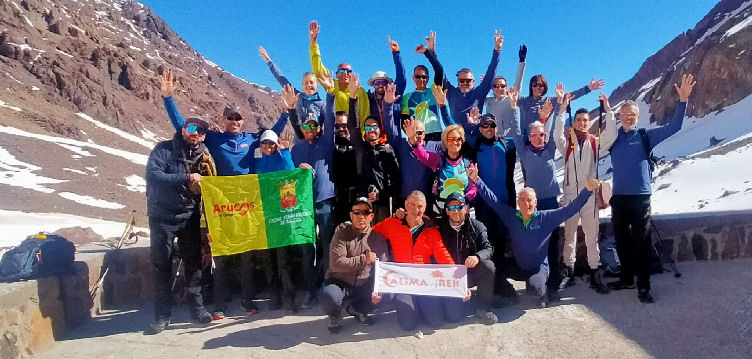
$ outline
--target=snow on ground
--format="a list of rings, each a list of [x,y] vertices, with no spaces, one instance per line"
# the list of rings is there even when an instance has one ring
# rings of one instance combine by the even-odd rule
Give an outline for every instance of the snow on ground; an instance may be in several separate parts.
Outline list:
[[[71,145],[59,143],[56,143],[56,144],[73,152],[81,156],[91,157],[95,156],[94,155],[78,146]]]
[[[66,182],[66,180],[62,180],[45,177],[32,173],[43,168],[23,162],[17,159],[4,148],[0,147],[0,184],[4,184],[19,187],[25,188],[45,193],[53,193],[55,190],[43,185],[52,184]]]
[[[743,10],[748,6],[752,4],[752,1],[747,1],[742,4],[735,9],[729,13],[725,14],[724,19],[718,22],[711,28],[706,31],[695,43],[695,45],[702,43],[707,37],[713,34],[729,20],[735,17],[739,12]]]
[[[96,233],[106,238],[119,237],[125,228],[125,223],[91,218],[60,213],[32,213],[0,209],[0,231],[3,235],[0,238],[0,247],[10,247],[18,244],[29,235],[35,234],[41,231],[48,232],[53,232],[61,228],[78,227],[89,227]],[[148,233],[148,229],[140,227],[136,227],[133,231],[144,231]]]
[[[63,170],[79,174],[86,175],[87,173],[83,171],[75,169],[67,168],[63,168]]]
[[[95,120],[91,117],[83,113],[76,113],[76,115],[83,119],[92,123],[98,127],[102,128],[111,132],[123,138],[139,144],[145,147],[150,150],[154,147],[155,143],[147,141],[142,138],[129,133],[117,128],[110,126],[99,121]]]
[[[67,57],[71,58],[75,57],[74,56],[63,51],[59,49],[54,50],[58,53],[59,53]]]
[[[3,107],[8,108],[14,111],[21,112],[22,110],[21,108],[9,105],[4,102],[5,101],[0,100],[0,107]]]
[[[752,22],[752,15],[750,15],[744,20],[727,30],[721,38],[721,42],[722,41],[727,37],[731,36],[736,33],[740,31],[747,26],[749,26]]]
[[[117,203],[99,199],[90,196],[84,195],[68,192],[59,192],[58,194],[62,197],[73,201],[82,204],[95,207],[110,209],[121,209],[125,207],[124,205]]]
[[[652,209],[653,214],[666,214],[700,212],[711,212],[748,209],[752,206],[752,168],[749,164],[752,157],[752,143],[723,155],[717,155],[706,158],[699,158],[683,161],[675,168],[656,179],[653,184]]]
[[[132,174],[125,178],[127,184],[126,189],[134,192],[138,192],[145,193],[146,189],[146,183],[144,178],[138,175]]]
[[[145,166],[148,159],[148,155],[130,152],[114,148],[76,140],[63,137],[58,137],[28,132],[12,127],[4,126],[0,125],[0,133],[4,133],[46,141],[57,144],[61,143],[71,145],[96,149],[109,154],[121,157],[134,163]]]

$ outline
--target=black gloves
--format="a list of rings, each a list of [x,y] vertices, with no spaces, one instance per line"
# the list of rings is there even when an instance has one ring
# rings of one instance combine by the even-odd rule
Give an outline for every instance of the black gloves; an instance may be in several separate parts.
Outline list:
[[[519,62],[525,62],[527,52],[527,48],[526,45],[522,44],[524,45],[520,46],[518,54],[519,58]]]

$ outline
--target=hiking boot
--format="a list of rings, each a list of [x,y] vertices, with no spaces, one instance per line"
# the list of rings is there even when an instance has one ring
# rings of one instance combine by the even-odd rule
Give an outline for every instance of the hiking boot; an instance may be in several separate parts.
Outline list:
[[[268,308],[270,311],[274,311],[278,310],[282,308],[282,301],[280,297],[278,296],[272,296],[272,297],[269,302]]]
[[[300,306],[301,309],[308,309],[313,307],[316,303],[316,299],[315,295],[311,292],[307,291],[304,296],[303,300]]]
[[[650,293],[649,289],[639,289],[638,292],[638,297],[639,301],[643,303],[650,304],[654,303],[654,299]]]
[[[258,313],[258,308],[252,301],[242,300],[241,304],[245,311],[248,315],[254,315]]]
[[[366,314],[367,313],[354,312],[353,315],[357,322],[358,321],[361,325],[365,326],[369,326],[375,324],[375,320],[371,317]]]
[[[342,328],[342,318],[338,316],[329,315],[328,319],[329,319],[328,327],[327,328],[330,333],[334,334],[338,334]]]
[[[548,303],[547,296],[545,295],[538,297],[537,303],[537,307],[542,309],[548,307]]]
[[[546,295],[548,303],[553,303],[558,302],[562,299],[561,298],[557,292],[553,289],[548,289]]]
[[[635,284],[633,283],[627,283],[620,280],[617,280],[612,282],[607,283],[607,287],[612,290],[635,289]]]
[[[213,317],[209,312],[204,309],[200,309],[191,314],[191,320],[200,324],[207,324],[211,322],[213,318]]]
[[[576,284],[574,273],[574,269],[569,267],[565,267],[565,273],[564,278],[559,286],[559,290],[572,286]]]
[[[609,288],[604,284],[603,279],[603,269],[591,269],[590,276],[590,288],[594,289],[597,293],[602,294],[609,294]]]
[[[475,315],[481,322],[482,323],[486,325],[492,325],[498,323],[498,319],[496,315],[491,311],[484,309],[477,309],[475,313]]]
[[[214,311],[212,314],[212,319],[215,320],[220,320],[225,318],[226,317],[224,312],[222,311]]]
[[[170,316],[161,316],[150,324],[148,328],[144,332],[145,335],[154,335],[159,333],[165,330],[170,323]]]

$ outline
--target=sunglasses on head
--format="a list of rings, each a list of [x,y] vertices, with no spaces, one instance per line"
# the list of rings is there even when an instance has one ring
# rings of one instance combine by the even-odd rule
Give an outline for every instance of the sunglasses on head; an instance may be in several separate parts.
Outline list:
[[[546,86],[542,83],[536,83],[532,84],[532,86],[533,88],[538,87],[544,88]]]
[[[460,137],[451,137],[447,138],[447,140],[448,143],[453,143],[457,145],[461,145],[463,143],[463,139]]]
[[[237,115],[232,115],[228,117],[227,116],[227,120],[236,121],[240,121],[244,119],[241,116]]]
[[[190,125],[185,126],[186,131],[190,133],[197,133],[200,135],[202,135],[206,133],[207,131],[207,129],[193,124],[188,124]]]
[[[368,216],[372,214],[373,212],[370,210],[356,210],[358,209],[350,211],[352,214],[358,216]]]
[[[496,123],[493,122],[489,123],[484,123],[479,126],[484,129],[491,128],[495,128],[497,127]]]
[[[318,125],[316,124],[303,124],[302,126],[304,130],[316,130],[318,129]]]
[[[458,78],[459,83],[463,83],[468,84],[473,82],[475,80],[471,78],[472,79],[464,79],[460,78],[459,80]]]
[[[336,74],[347,73],[349,73],[348,74],[353,72],[352,69],[346,68],[341,68],[336,71]]]
[[[501,84],[497,85],[494,85],[494,88],[505,88],[508,86],[505,84]]]
[[[414,75],[414,78],[419,79],[425,80],[429,78],[429,76],[427,75]]]
[[[375,80],[374,82],[373,80],[373,85],[376,86],[385,86],[389,83],[388,82],[387,80]]]
[[[529,136],[534,138],[537,137],[544,137],[547,135],[543,133],[530,133],[530,135]]]
[[[365,125],[364,128],[365,131],[375,131],[379,129],[379,126],[375,124],[373,125]]]
[[[425,132],[426,131],[417,130],[415,131],[416,135],[418,135],[419,136],[424,134]]]
[[[453,212],[460,211],[463,209],[464,205],[450,205],[446,208],[450,211]]]

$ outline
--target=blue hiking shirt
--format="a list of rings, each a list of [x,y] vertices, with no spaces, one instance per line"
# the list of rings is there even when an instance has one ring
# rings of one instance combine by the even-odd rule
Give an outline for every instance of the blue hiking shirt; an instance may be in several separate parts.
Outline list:
[[[324,113],[324,119],[323,128],[319,136],[310,143],[304,139],[296,142],[291,151],[292,159],[295,165],[298,166],[303,163],[307,163],[312,166],[314,171],[313,176],[313,186],[315,202],[317,203],[322,202],[335,196],[335,189],[331,174],[334,140],[334,105],[335,99],[333,94],[327,94],[327,98]],[[289,111],[290,122],[293,128],[299,128],[301,124],[299,119],[295,111]]]

